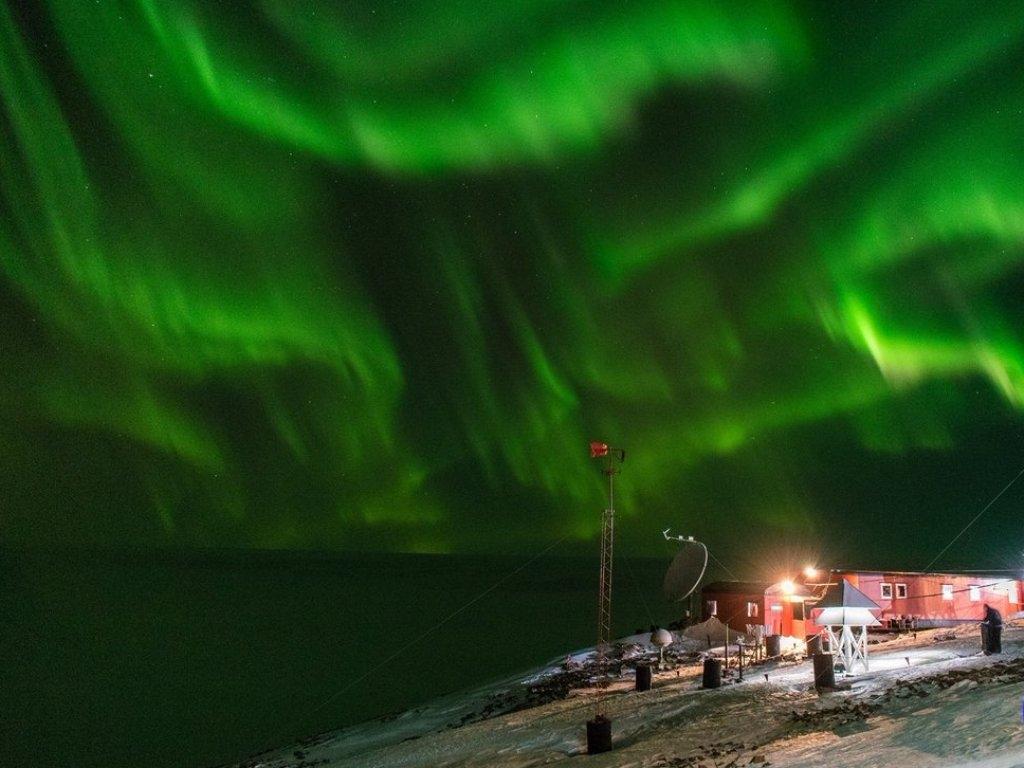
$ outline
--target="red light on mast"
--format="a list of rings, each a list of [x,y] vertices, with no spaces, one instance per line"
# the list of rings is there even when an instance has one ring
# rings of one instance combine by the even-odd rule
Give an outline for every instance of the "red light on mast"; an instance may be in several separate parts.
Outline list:
[[[595,458],[607,456],[609,452],[609,447],[607,444],[599,442],[590,442],[590,457]]]

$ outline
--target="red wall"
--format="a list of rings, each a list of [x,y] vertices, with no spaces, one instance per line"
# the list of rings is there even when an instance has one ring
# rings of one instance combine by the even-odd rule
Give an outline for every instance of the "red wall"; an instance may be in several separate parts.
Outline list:
[[[832,574],[832,579],[845,578],[882,608],[881,620],[902,615],[915,616],[926,625],[930,623],[949,624],[962,621],[979,621],[983,616],[985,602],[1002,612],[1004,619],[1024,609],[1019,602],[1009,602],[1015,589],[1017,601],[1023,598],[1021,581],[1001,576],[975,576],[932,574],[926,575],[874,572],[843,572]],[[892,599],[884,599],[881,595],[881,583],[893,584]],[[943,584],[953,585],[953,600],[944,599],[941,593]],[[907,598],[897,598],[896,584],[907,584]],[[981,587],[979,599],[971,600],[969,588],[972,584]]]
[[[984,612],[983,606],[986,602],[999,610],[1005,619],[1024,611],[1024,604],[1011,601],[1011,592],[1016,591],[1016,601],[1024,600],[1024,583],[1002,576],[928,575],[876,572],[832,572],[830,580],[845,578],[882,608],[880,621],[899,616],[915,616],[922,627],[981,620]],[[805,621],[794,620],[794,605],[779,594],[720,592],[706,592],[702,593],[701,615],[704,620],[709,618],[707,601],[717,600],[717,618],[737,632],[745,633],[748,624],[763,624],[767,634],[780,634],[801,638],[818,630],[810,620],[811,607],[805,607]],[[893,584],[893,599],[882,599],[881,583]],[[947,600],[942,597],[942,584],[952,584],[953,600]],[[747,617],[747,602],[758,603],[758,617]],[[907,584],[907,598],[897,598],[896,584]],[[981,587],[979,599],[971,600],[969,588],[972,584]],[[781,611],[771,611],[772,605],[781,605]]]
[[[745,633],[747,624],[760,624],[765,622],[766,602],[764,593],[745,594],[741,593],[725,593],[703,592],[702,620],[706,620],[710,617],[707,604],[709,600],[717,600],[717,618],[738,632]],[[758,604],[758,617],[747,617],[747,602],[754,602]]]
[[[759,624],[766,626],[766,634],[782,634],[803,639],[808,631],[814,633],[815,629],[808,620],[794,620],[794,604],[780,595],[766,595],[762,593],[727,593],[703,592],[702,619],[706,620],[710,616],[707,605],[709,600],[717,600],[718,605],[717,618],[738,632],[745,633],[748,624],[754,625]],[[755,602],[758,606],[758,617],[747,617],[747,602]],[[781,607],[780,611],[771,611],[773,604]]]

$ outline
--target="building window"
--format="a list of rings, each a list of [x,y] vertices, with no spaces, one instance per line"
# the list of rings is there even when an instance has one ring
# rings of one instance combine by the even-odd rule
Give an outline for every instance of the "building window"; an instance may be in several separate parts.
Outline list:
[[[798,621],[803,621],[805,617],[804,608],[804,602],[792,602],[793,616],[793,620]]]
[[[1008,601],[1013,604],[1018,604],[1018,591],[1016,582],[1009,585],[1007,592],[1008,596]]]
[[[969,585],[969,597],[971,602],[976,602],[981,600],[981,588],[976,585]]]
[[[753,618],[758,617],[759,613],[759,608],[758,603],[754,602],[747,602],[747,617]]]
[[[717,616],[717,600],[707,600],[707,612],[709,616]]]
[[[907,590],[907,585],[904,583],[898,583],[895,585],[896,591],[896,598],[901,599],[906,598],[908,593]]]
[[[880,583],[880,593],[881,599],[887,599],[891,600],[893,595],[892,583]]]
[[[952,601],[954,598],[954,588],[952,584],[943,584],[941,587],[941,591],[942,599],[946,601]]]

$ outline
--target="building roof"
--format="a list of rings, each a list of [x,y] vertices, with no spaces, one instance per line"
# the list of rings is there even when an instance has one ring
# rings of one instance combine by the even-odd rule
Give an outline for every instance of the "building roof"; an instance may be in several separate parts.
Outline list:
[[[815,604],[814,608],[860,608],[876,610],[881,610],[879,605],[845,579],[841,579],[839,582],[829,585],[821,599]]]
[[[810,590],[805,584],[795,581],[787,579],[770,585],[766,590],[767,594],[774,596],[780,596],[784,599],[799,602],[814,597],[815,593]]]
[[[1017,570],[1001,570],[987,571],[983,570],[950,572],[932,571],[926,572],[878,568],[858,568],[845,567],[841,568],[832,568],[830,572],[836,574],[848,573],[902,576],[953,577],[986,578],[1007,578],[1007,574],[1016,574]]]
[[[769,586],[767,582],[735,581],[716,581],[703,586],[702,593],[739,594],[758,594],[763,595]]]

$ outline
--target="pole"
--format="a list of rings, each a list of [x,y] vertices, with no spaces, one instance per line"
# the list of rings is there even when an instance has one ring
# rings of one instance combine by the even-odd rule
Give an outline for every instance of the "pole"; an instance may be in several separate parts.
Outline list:
[[[597,754],[610,751],[612,747],[611,721],[605,714],[604,692],[607,685],[607,670],[612,629],[611,614],[614,532],[614,476],[618,471],[614,460],[624,461],[625,452],[621,449],[614,449],[602,443],[590,443],[591,458],[605,457],[603,472],[608,477],[608,506],[603,510],[602,517],[597,622],[597,642],[596,655],[598,679],[595,700],[595,717],[587,723],[587,754]]]
[[[725,636],[724,659],[725,676],[728,676],[729,664],[729,627],[728,622],[732,617],[728,618],[725,627]]]
[[[606,676],[611,638],[611,613],[614,533],[614,476],[617,471],[610,454],[603,469],[608,478],[608,494],[609,506],[603,511],[602,520],[598,606],[597,645],[598,693],[596,699],[596,716],[604,716],[604,689],[607,683]]]

